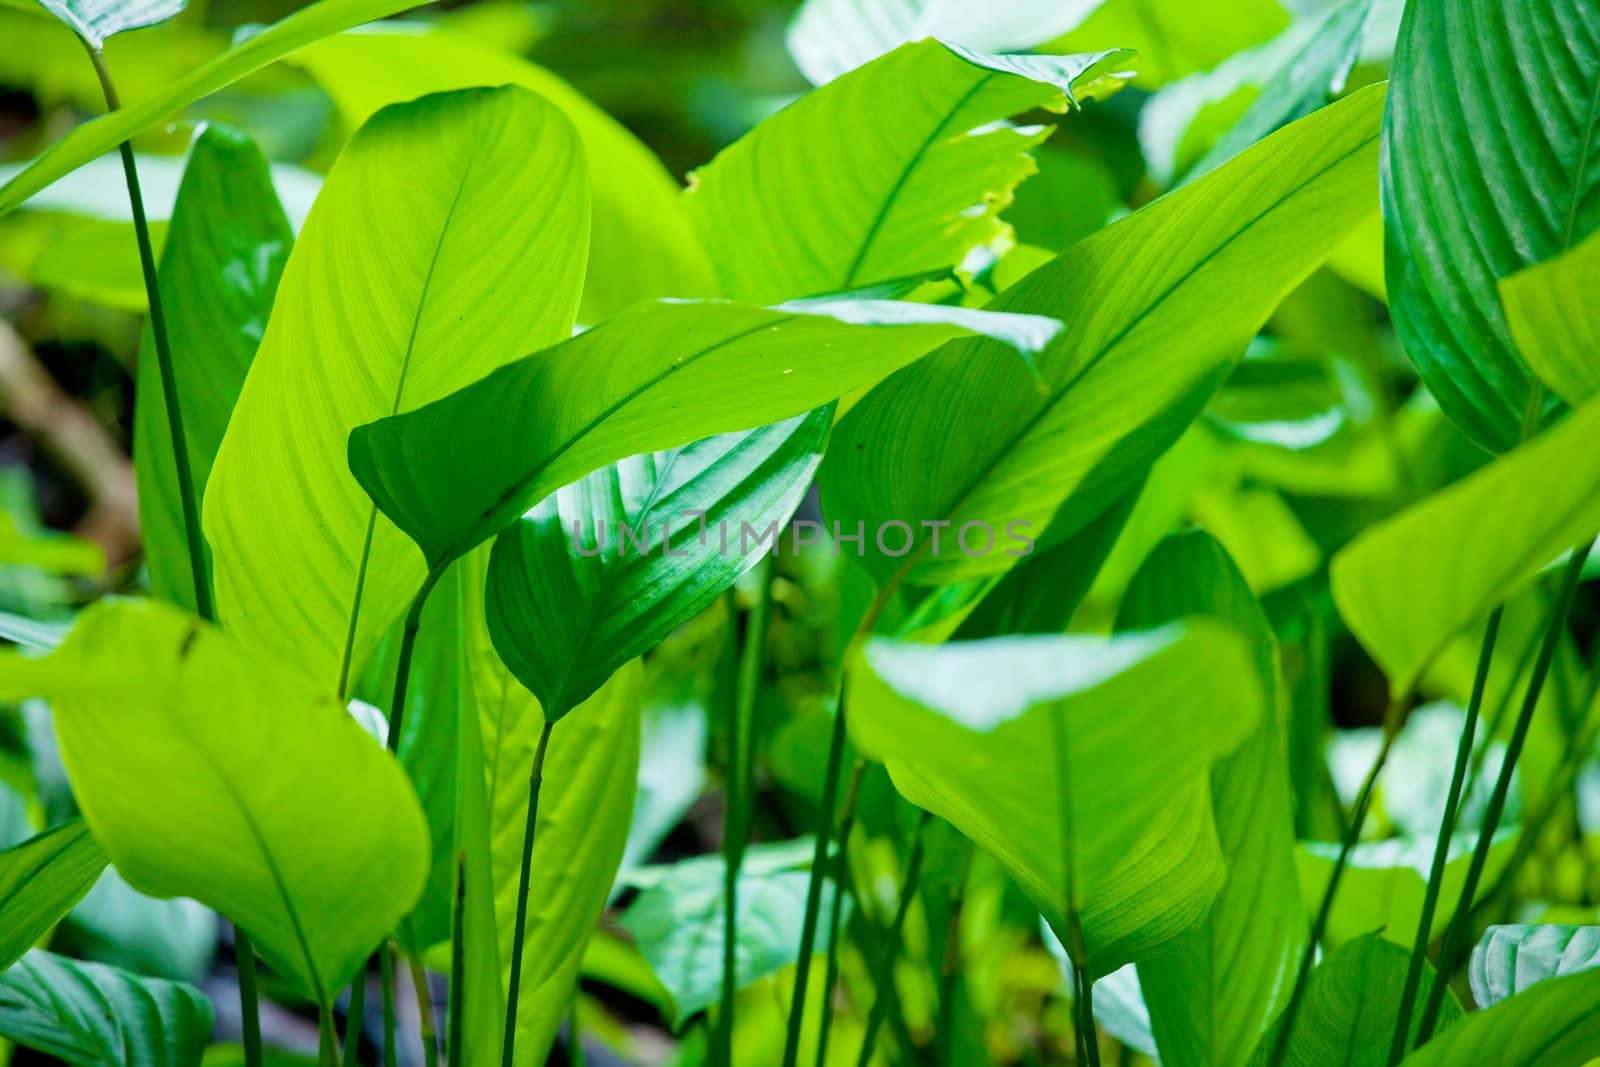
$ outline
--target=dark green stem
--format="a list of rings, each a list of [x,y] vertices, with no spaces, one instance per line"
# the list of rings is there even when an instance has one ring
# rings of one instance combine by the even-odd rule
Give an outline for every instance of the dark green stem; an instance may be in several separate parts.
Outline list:
[[[431,567],[409,606],[404,622],[397,662],[397,668],[387,730],[387,746],[390,752],[398,754],[405,712],[410,669],[420,629],[421,618],[429,596],[445,571],[446,567]]]
[[[886,936],[874,975],[875,996],[868,1017],[858,1060],[858,1067],[867,1067],[874,1053],[878,1033],[886,1017],[892,994],[891,987],[894,980],[894,967],[905,922],[911,903],[916,894],[924,853],[924,832],[932,814],[923,810],[917,823],[896,910]]]
[[[453,898],[450,984],[448,993],[446,1055],[448,1067],[461,1067],[464,1046],[463,1025],[465,986],[465,954],[464,931],[465,895],[465,854],[458,853],[456,859],[456,877]]]
[[[395,985],[392,950],[386,942],[379,948],[384,1034],[384,1067],[397,1067],[398,1052],[397,1047],[397,1032],[395,1002]]]
[[[1098,1065],[1100,1061],[1098,1036],[1094,1020],[1092,995],[1093,983],[1086,966],[1074,966],[1076,1027],[1081,1037],[1086,1062],[1092,1065]]]
[[[1064,713],[1056,712],[1049,716],[1053,734],[1055,765],[1058,787],[1058,815],[1061,821],[1061,842],[1064,873],[1063,916],[1066,929],[1064,946],[1073,967],[1075,979],[1074,1000],[1075,1036],[1079,1049],[1080,1061],[1099,1067],[1098,1043],[1094,1040],[1092,1019],[1084,1019],[1083,1008],[1089,1003],[1091,984],[1087,977],[1087,945],[1076,903],[1076,880],[1074,854],[1074,822],[1070,786],[1070,743]]]
[[[1393,1067],[1404,1057],[1409,1042],[1410,1024],[1425,964],[1432,927],[1462,795],[1463,784],[1474,745],[1477,724],[1504,609],[1498,606],[1487,619],[1466,715],[1459,739],[1431,865],[1421,913],[1401,997],[1388,1063]]]
[[[324,1004],[318,1008],[319,1047],[318,1060],[320,1067],[338,1067],[339,1058],[331,1005]]]
[[[235,938],[235,953],[238,970],[242,1016],[242,1039],[245,1053],[246,1067],[261,1067],[263,1060],[256,967],[252,941],[245,930],[237,924],[234,928]]]
[[[838,945],[844,900],[849,892],[848,844],[853,828],[861,780],[865,771],[865,762],[859,759],[854,764],[842,806],[834,870],[835,892],[830,905],[824,984],[824,1002],[818,1039],[816,1061],[817,1067],[825,1067],[833,1015],[831,1001],[838,977]]]
[[[579,996],[575,990],[568,1016],[568,1036],[567,1041],[568,1067],[585,1067],[586,1057],[582,1041],[582,1033],[579,1015]]]
[[[426,1067],[438,1067],[438,1044],[432,995],[425,968],[420,961],[407,955],[407,959],[418,1007],[420,1035],[424,1053]]]
[[[1464,948],[1469,931],[1473,903],[1509,793],[1511,779],[1522,750],[1541,692],[1563,632],[1567,615],[1581,575],[1588,547],[1587,541],[1576,547],[1565,569],[1536,663],[1505,753],[1495,787],[1487,805],[1476,845],[1452,920],[1447,930],[1439,958],[1439,977],[1430,989],[1418,1027],[1417,1044],[1424,1044],[1433,1032],[1448,984],[1448,977],[1453,971]]]
[[[513,1067],[518,998],[522,966],[523,949],[531,875],[531,864],[537,819],[537,807],[542,784],[544,762],[554,723],[546,720],[540,735],[530,774],[530,795],[526,814],[509,981],[507,995],[502,1053],[502,1067]]]
[[[364,966],[351,983],[346,1016],[342,1061],[343,1067],[359,1067],[359,1053],[363,1030],[367,970]]]

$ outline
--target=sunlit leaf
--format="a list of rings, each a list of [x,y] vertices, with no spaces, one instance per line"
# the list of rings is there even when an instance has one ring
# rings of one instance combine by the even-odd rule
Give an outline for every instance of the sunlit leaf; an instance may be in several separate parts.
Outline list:
[[[0,852],[0,969],[7,968],[50,931],[92,887],[107,863],[106,856],[81,819],[72,820]]]

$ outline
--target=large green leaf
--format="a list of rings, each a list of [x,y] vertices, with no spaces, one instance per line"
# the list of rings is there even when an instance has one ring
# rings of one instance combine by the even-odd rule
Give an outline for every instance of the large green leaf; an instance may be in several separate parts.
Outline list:
[[[1486,1010],[1471,1014],[1435,1035],[1425,1046],[1402,1061],[1402,1067],[1455,1067],[1462,1064],[1491,1064],[1509,1067],[1578,1067],[1591,1062],[1600,1044],[1600,971],[1590,971],[1542,982]]]
[[[586,945],[608,900],[626,844],[636,788],[642,700],[641,667],[628,665],[553,730],[545,760],[537,820],[517,1013],[516,1067],[541,1065],[568,1010]],[[481,724],[489,813],[490,847],[502,983],[509,974],[531,764],[544,721],[538,701],[515,680],[496,655],[483,624],[482,593],[486,549],[457,565],[468,569],[470,649]]]
[[[88,45],[99,51],[107,38],[124,31],[157,24],[173,17],[184,9],[187,0],[38,0],[39,4],[65,24]]]
[[[1128,962],[1158,955],[1204,918],[1224,879],[1206,781],[1211,767],[1250,734],[1260,715],[1261,691],[1251,653],[1233,631],[1211,620],[1196,621],[1108,640],[1081,636],[1000,638],[935,646],[872,639],[852,654],[847,686],[850,737],[865,756],[885,763],[898,790],[910,801],[944,818],[996,856],[1060,935],[1064,933],[1068,851],[1092,974],[1105,975]],[[1057,735],[1067,739],[1066,782],[1058,775]],[[1071,834],[1066,833],[1063,806],[1070,812]]]
[[[0,215],[10,211],[61,177],[113,149],[136,134],[159,123],[178,110],[258,70],[309,43],[367,21],[382,18],[412,6],[409,0],[320,0],[252,34],[233,47],[165,85],[159,93],[137,102],[126,102],[120,110],[77,127],[0,188]]]
[[[1393,57],[1393,81],[1384,130],[1383,198],[1387,241],[1387,278],[1394,323],[1410,358],[1446,413],[1481,445],[1500,452],[1517,444],[1530,406],[1531,378],[1513,343],[1496,287],[1499,280],[1560,253],[1600,226],[1600,35],[1590,0],[1458,0],[1408,3]],[[1537,414],[1547,418],[1560,403],[1548,395]]]
[[[861,287],[892,279],[956,268],[973,248],[990,243],[1008,229],[998,216],[1016,184],[1036,169],[1026,152],[1049,134],[1049,128],[1018,128],[999,121],[1036,106],[1060,109],[1121,84],[1114,72],[1131,57],[1124,53],[1059,56],[987,56],[931,41],[908,44],[777,112],[694,174],[687,204],[728,296],[761,303]]]
[[[1498,291],[1516,347],[1535,375],[1565,401],[1577,405],[1600,391],[1600,302],[1593,298],[1600,289],[1600,230],[1569,250],[1552,259],[1520,271],[1502,280]]]
[[[211,1032],[214,1013],[201,990],[185,984],[149,978],[99,964],[81,962],[36,949],[0,975],[0,1036],[80,1067],[198,1067]]]
[[[1134,49],[1140,56],[1134,85],[1150,89],[1197,72],[1213,69],[1233,54],[1266,41],[1290,26],[1291,16],[1286,8],[1301,9],[1309,5],[1268,0],[1235,0],[1227,6],[1227,18],[1216,18],[1216,8],[1186,0],[1104,0],[1079,28],[1050,44],[1050,50],[1074,51],[1114,45]]]
[[[604,468],[546,498],[495,539],[485,598],[489,630],[504,663],[539,699],[546,715],[557,719],[598,690],[617,668],[647,651],[718,598],[768,551],[776,552],[782,530],[809,487],[832,422],[830,404],[804,416],[748,431],[723,435],[668,452],[635,456]]]
[[[1488,1008],[1524,990],[1535,983],[1569,974],[1600,968],[1600,926],[1524,925],[1491,925],[1473,951],[1469,971],[1473,997],[1480,1008]]]
[[[1130,488],[1189,423],[1284,294],[1305,277],[1364,215],[1375,170],[1381,89],[1364,90],[1280,131],[1219,169],[1078,244],[997,297],[993,309],[1058,315],[1067,327],[1037,359],[1037,377],[980,340],[954,342],[884,383],[841,419],[822,473],[823,503],[831,520],[876,528],[892,518],[915,517],[924,526],[907,553],[893,558],[874,551],[865,560],[881,581],[896,573],[919,583],[945,583],[1002,572],[1014,562],[1012,555],[933,551],[927,528],[945,521],[953,532],[975,523],[998,533],[1014,526],[1063,538],[1092,519]]]
[[[164,308],[197,510],[221,440],[265,327],[293,236],[260,151],[247,136],[216,126],[208,126],[195,138],[157,274],[162,291],[173,295]],[[148,326],[141,346],[134,411],[134,455],[142,533],[152,593],[194,611],[193,579],[160,369]]]
[[[1478,471],[1358,536],[1331,561],[1330,578],[1334,599],[1347,626],[1383,670],[1395,696],[1410,690],[1424,669],[1454,637],[1526,585],[1556,556],[1600,531],[1600,453],[1592,446],[1600,429],[1600,400],[1580,408],[1560,425]]]
[[[348,124],[359,125],[382,106],[428,93],[473,86],[518,85],[540,94],[572,120],[589,158],[593,205],[593,228],[579,317],[584,322],[596,322],[641,299],[669,296],[692,297],[713,295],[711,270],[683,206],[678,184],[649,150],[626,129],[555,75],[522,59],[469,38],[418,24],[389,24],[331,37],[293,55],[289,61],[308,70],[328,91]]]
[[[621,919],[670,997],[677,1025],[722,999],[722,971],[725,904],[723,858],[714,856],[682,860],[648,883]],[[810,840],[753,846],[747,849],[738,874],[737,903],[739,937],[735,949],[735,986],[739,990],[797,961],[810,872],[799,868],[813,856]],[[829,914],[835,885],[829,880],[823,885],[822,914]],[[827,929],[819,931],[818,950],[826,951]],[[656,873],[648,869],[637,872],[642,879]]]
[[[1147,559],[1127,589],[1117,616],[1117,629],[1149,628],[1188,616],[1213,616],[1233,625],[1249,642],[1266,712],[1238,749],[1211,770],[1211,797],[1227,878],[1209,915],[1164,955],[1139,963],[1139,977],[1163,1060],[1171,1064],[1239,1065],[1282,1004],[1305,941],[1306,920],[1298,897],[1294,857],[1294,829],[1276,640],[1270,623],[1242,575],[1220,544],[1202,531],[1168,537]]]
[[[1334,1063],[1357,1067],[1385,1067],[1396,1025],[1408,962],[1408,951],[1373,934],[1354,939],[1323,960],[1309,976],[1300,1010],[1281,1064],[1285,1067],[1322,1067]],[[1254,1067],[1267,1064],[1282,1025],[1281,1019],[1264,1035],[1248,1062]],[[1445,997],[1440,1017],[1441,1028],[1463,1014],[1453,995]],[[1429,966],[1422,985],[1423,996],[1436,977]],[[1510,1061],[1475,1061],[1510,1066]],[[1410,1030],[1414,1034],[1419,1021],[1413,1017]]]
[[[293,657],[327,687],[341,679],[344,654],[354,675],[420,584],[424,573],[404,534],[377,514],[346,466],[347,437],[360,424],[436,400],[516,357],[569,335],[581,284],[588,220],[584,158],[577,137],[560,111],[524,89],[507,87],[433,95],[382,110],[361,129],[337,161],[285,268],[272,317],[222,443],[205,499],[205,532],[214,552],[219,617],[235,634]]]
[[[62,648],[46,659],[7,658],[0,698],[41,695],[51,700],[61,755],[87,824],[130,885],[153,896],[190,896],[215,908],[250,932],[263,958],[299,991],[326,1005],[417,898],[427,873],[427,828],[411,787],[397,764],[325,690],[312,686],[296,668],[159,601],[102,601],[84,612]]]
[[[81,819],[75,819],[0,852],[0,971],[12,964],[54,927],[87,893],[106,866],[107,858]]]
[[[560,345],[507,366],[440,402],[357,429],[349,440],[350,468],[383,512],[413,537],[435,570],[495,534],[537,501],[605,465],[635,454],[673,448],[705,437],[787,419],[833,400],[917,358],[948,337],[987,331],[1001,337],[999,358],[1015,362],[1047,341],[1056,324],[1036,316],[1001,315],[892,300],[803,301],[769,310],[728,303],[663,302],[641,305]]]

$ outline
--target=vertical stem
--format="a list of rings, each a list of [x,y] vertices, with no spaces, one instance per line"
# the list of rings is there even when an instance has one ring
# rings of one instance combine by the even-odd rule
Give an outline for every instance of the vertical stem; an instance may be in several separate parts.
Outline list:
[[[575,990],[569,1011],[568,1022],[567,1058],[569,1067],[585,1067],[586,1057],[582,1041],[582,1033],[579,1015],[579,995]]]
[[[443,575],[447,566],[431,566],[410,605],[405,618],[398,656],[396,677],[390,708],[387,735],[387,746],[390,752],[398,755],[405,712],[410,669],[420,628],[421,618],[431,591]]]
[[[817,1046],[816,1066],[824,1067],[833,1017],[831,999],[838,979],[838,944],[844,899],[849,893],[848,845],[853,826],[860,785],[866,766],[863,760],[856,759],[842,806],[834,870],[835,892],[830,905],[823,995],[824,1001]]]
[[[446,1051],[448,1067],[461,1067],[463,1052],[463,1025],[465,982],[465,949],[464,940],[465,854],[458,852],[456,859],[456,877],[453,898],[450,984],[448,994]]]
[[[747,836],[752,783],[750,771],[755,705],[760,683],[772,603],[773,564],[765,558],[758,564],[760,588],[756,605],[748,618],[739,665],[737,689],[727,723],[727,758],[723,825],[724,879],[722,994],[717,1031],[717,1045],[710,1058],[712,1063],[732,1067],[732,1058],[737,977],[738,881]],[[730,627],[737,620],[730,614]]]
[[[426,1067],[438,1067],[438,1044],[433,999],[425,967],[416,959],[408,955],[407,960],[418,1005],[420,1034],[423,1047]]]
[[[1423,971],[1435,913],[1462,795],[1463,782],[1473,748],[1477,725],[1496,641],[1503,614],[1503,607],[1497,607],[1488,618],[1480,650],[1471,694],[1456,753],[1416,934],[1405,980],[1388,1059],[1390,1067],[1398,1065],[1408,1048],[1411,1019]]]
[[[321,1067],[338,1067],[338,1051],[331,1004],[319,1005],[318,1014],[319,1046],[318,1062]]]
[[[1077,1027],[1081,1035],[1086,1061],[1091,1064],[1100,1064],[1098,1035],[1094,1021],[1092,995],[1093,981],[1086,966],[1075,966],[1074,971],[1075,978]]]
[[[540,735],[530,774],[530,793],[525,824],[509,981],[507,995],[502,1057],[502,1067],[513,1067],[518,1001],[528,900],[531,876],[531,863],[537,818],[538,801],[542,783],[544,761],[554,722],[546,720]]]
[[[894,966],[903,929],[910,905],[916,893],[924,854],[924,831],[932,816],[924,810],[918,820],[895,914],[890,925],[874,975],[875,997],[868,1017],[858,1060],[858,1067],[868,1067],[875,1048],[877,1035],[886,1017],[894,978]]]
[[[1074,969],[1075,981],[1075,1030],[1083,1061],[1094,1067],[1099,1067],[1098,1043],[1094,1038],[1092,1019],[1084,1019],[1084,1009],[1090,1002],[1090,984],[1087,968],[1087,946],[1076,902],[1073,815],[1070,788],[1070,745],[1067,725],[1061,712],[1048,715],[1052,729],[1058,791],[1059,817],[1061,821],[1064,874],[1063,912],[1066,935],[1064,946]]]
[[[253,945],[246,931],[235,924],[234,931],[235,954],[238,971],[242,1016],[242,1037],[245,1053],[246,1067],[261,1067],[263,1059],[259,1011],[259,998]]]
[[[384,1032],[384,1067],[397,1067],[398,1056],[395,999],[395,986],[392,950],[386,942],[379,950]]]
[[[362,1039],[365,1010],[365,996],[367,980],[367,970],[364,966],[352,982],[349,995],[344,1036],[342,1061],[343,1067],[359,1067],[359,1053]]]
[[[941,1067],[951,1067],[954,1063],[956,1004],[962,955],[961,946],[962,915],[966,885],[970,871],[971,847],[969,842],[964,848],[964,858],[960,874],[953,884],[951,895],[944,954],[941,969],[936,1044]]]
[[[1580,577],[1588,548],[1587,541],[1575,548],[1565,570],[1529,685],[1503,759],[1500,772],[1486,809],[1475,850],[1439,958],[1439,977],[1431,987],[1418,1028],[1417,1043],[1424,1044],[1432,1034],[1448,983],[1448,976],[1453,971],[1468,936],[1473,902],[1505,805],[1513,772],[1518,761]]]

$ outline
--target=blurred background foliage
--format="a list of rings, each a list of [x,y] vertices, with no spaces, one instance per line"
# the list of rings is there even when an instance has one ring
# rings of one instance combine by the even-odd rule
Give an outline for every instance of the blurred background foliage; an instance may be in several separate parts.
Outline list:
[[[1328,595],[1327,559],[1357,531],[1488,460],[1447,423],[1403,359],[1384,307],[1381,226],[1376,219],[1285,302],[1201,420],[1156,464],[1080,610],[1064,619],[1048,566],[1020,570],[993,606],[1028,628],[1107,631],[1131,575],[1165,533],[1198,522],[1224,543],[1266,605],[1284,648],[1303,893],[1315,904],[1347,806],[1376,744],[1384,680],[1342,629]],[[143,581],[129,442],[144,295],[119,170],[109,157],[62,182],[0,222],[0,634],[14,640],[55,624],[104,591],[137,589]],[[756,842],[788,843],[815,819],[841,642],[872,591],[866,574],[822,545],[755,570],[734,594],[651,655],[637,814],[611,912],[588,952],[576,1015],[590,1062],[699,1063],[707,1034],[685,988],[666,988],[643,957],[693,913],[651,927],[647,894],[692,876],[659,865],[717,850],[721,826],[722,708],[736,672],[728,624],[770,609],[767,665],[757,710]],[[971,268],[964,299],[976,303],[1075,241],[1184,180],[1272,78],[1308,64],[1307,36],[1334,7],[1327,0],[1109,0],[1044,50],[1139,49],[1132,88],[1069,117],[1035,116],[1060,125],[1004,214],[1016,234]],[[481,0],[430,5],[407,16],[548,68],[633,131],[679,180],[810,85],[786,43],[795,0]],[[908,1062],[1046,1063],[1066,1060],[1071,997],[1033,909],[993,862],[941,823],[928,840],[923,892],[908,911],[888,1031]],[[1586,584],[1527,753],[1500,865],[1520,848],[1537,857],[1483,904],[1491,916],[1593,923],[1600,890],[1600,772],[1592,760],[1570,758],[1592,669],[1595,598]],[[1329,925],[1335,940],[1377,927],[1408,948],[1479,635],[1468,634],[1433,666],[1422,688],[1430,707],[1414,716],[1381,785],[1380,804]],[[196,123],[221,122],[247,131],[265,150],[290,219],[297,226],[351,127],[334,98],[292,57],[227,88],[135,142],[158,239]],[[148,973],[203,982],[217,1007],[219,1041],[239,1033],[227,932],[199,905],[143,898],[109,872],[58,934],[57,947]],[[6,175],[101,107],[95,75],[69,32],[22,0],[0,2],[0,160]],[[914,816],[877,766],[865,774],[848,856],[858,897],[847,928],[834,1034],[837,1058],[854,1057],[872,987],[868,963],[893,915]],[[286,0],[193,0],[176,20],[114,38],[106,51],[124,99],[135,100],[297,5]],[[73,809],[42,705],[0,710],[0,845],[20,840]],[[1504,734],[1551,594],[1540,585],[1510,604],[1485,712]],[[770,1062],[781,1045],[790,969],[778,966],[741,994],[737,1062]],[[1128,1063],[1152,1047],[1135,986],[1121,973],[1094,993],[1109,1047],[1122,1041]],[[1377,2],[1346,89],[1384,79],[1401,3]],[[266,1025],[280,1047],[315,1051],[311,1016],[274,1008]],[[776,878],[797,866],[796,849],[757,845],[746,867]],[[954,1049],[930,1048],[940,1004],[954,1004]],[[1494,776],[1497,741],[1479,757],[1479,793]],[[670,905],[692,899],[692,885],[678,884]],[[1470,800],[1461,830],[1476,829]]]

